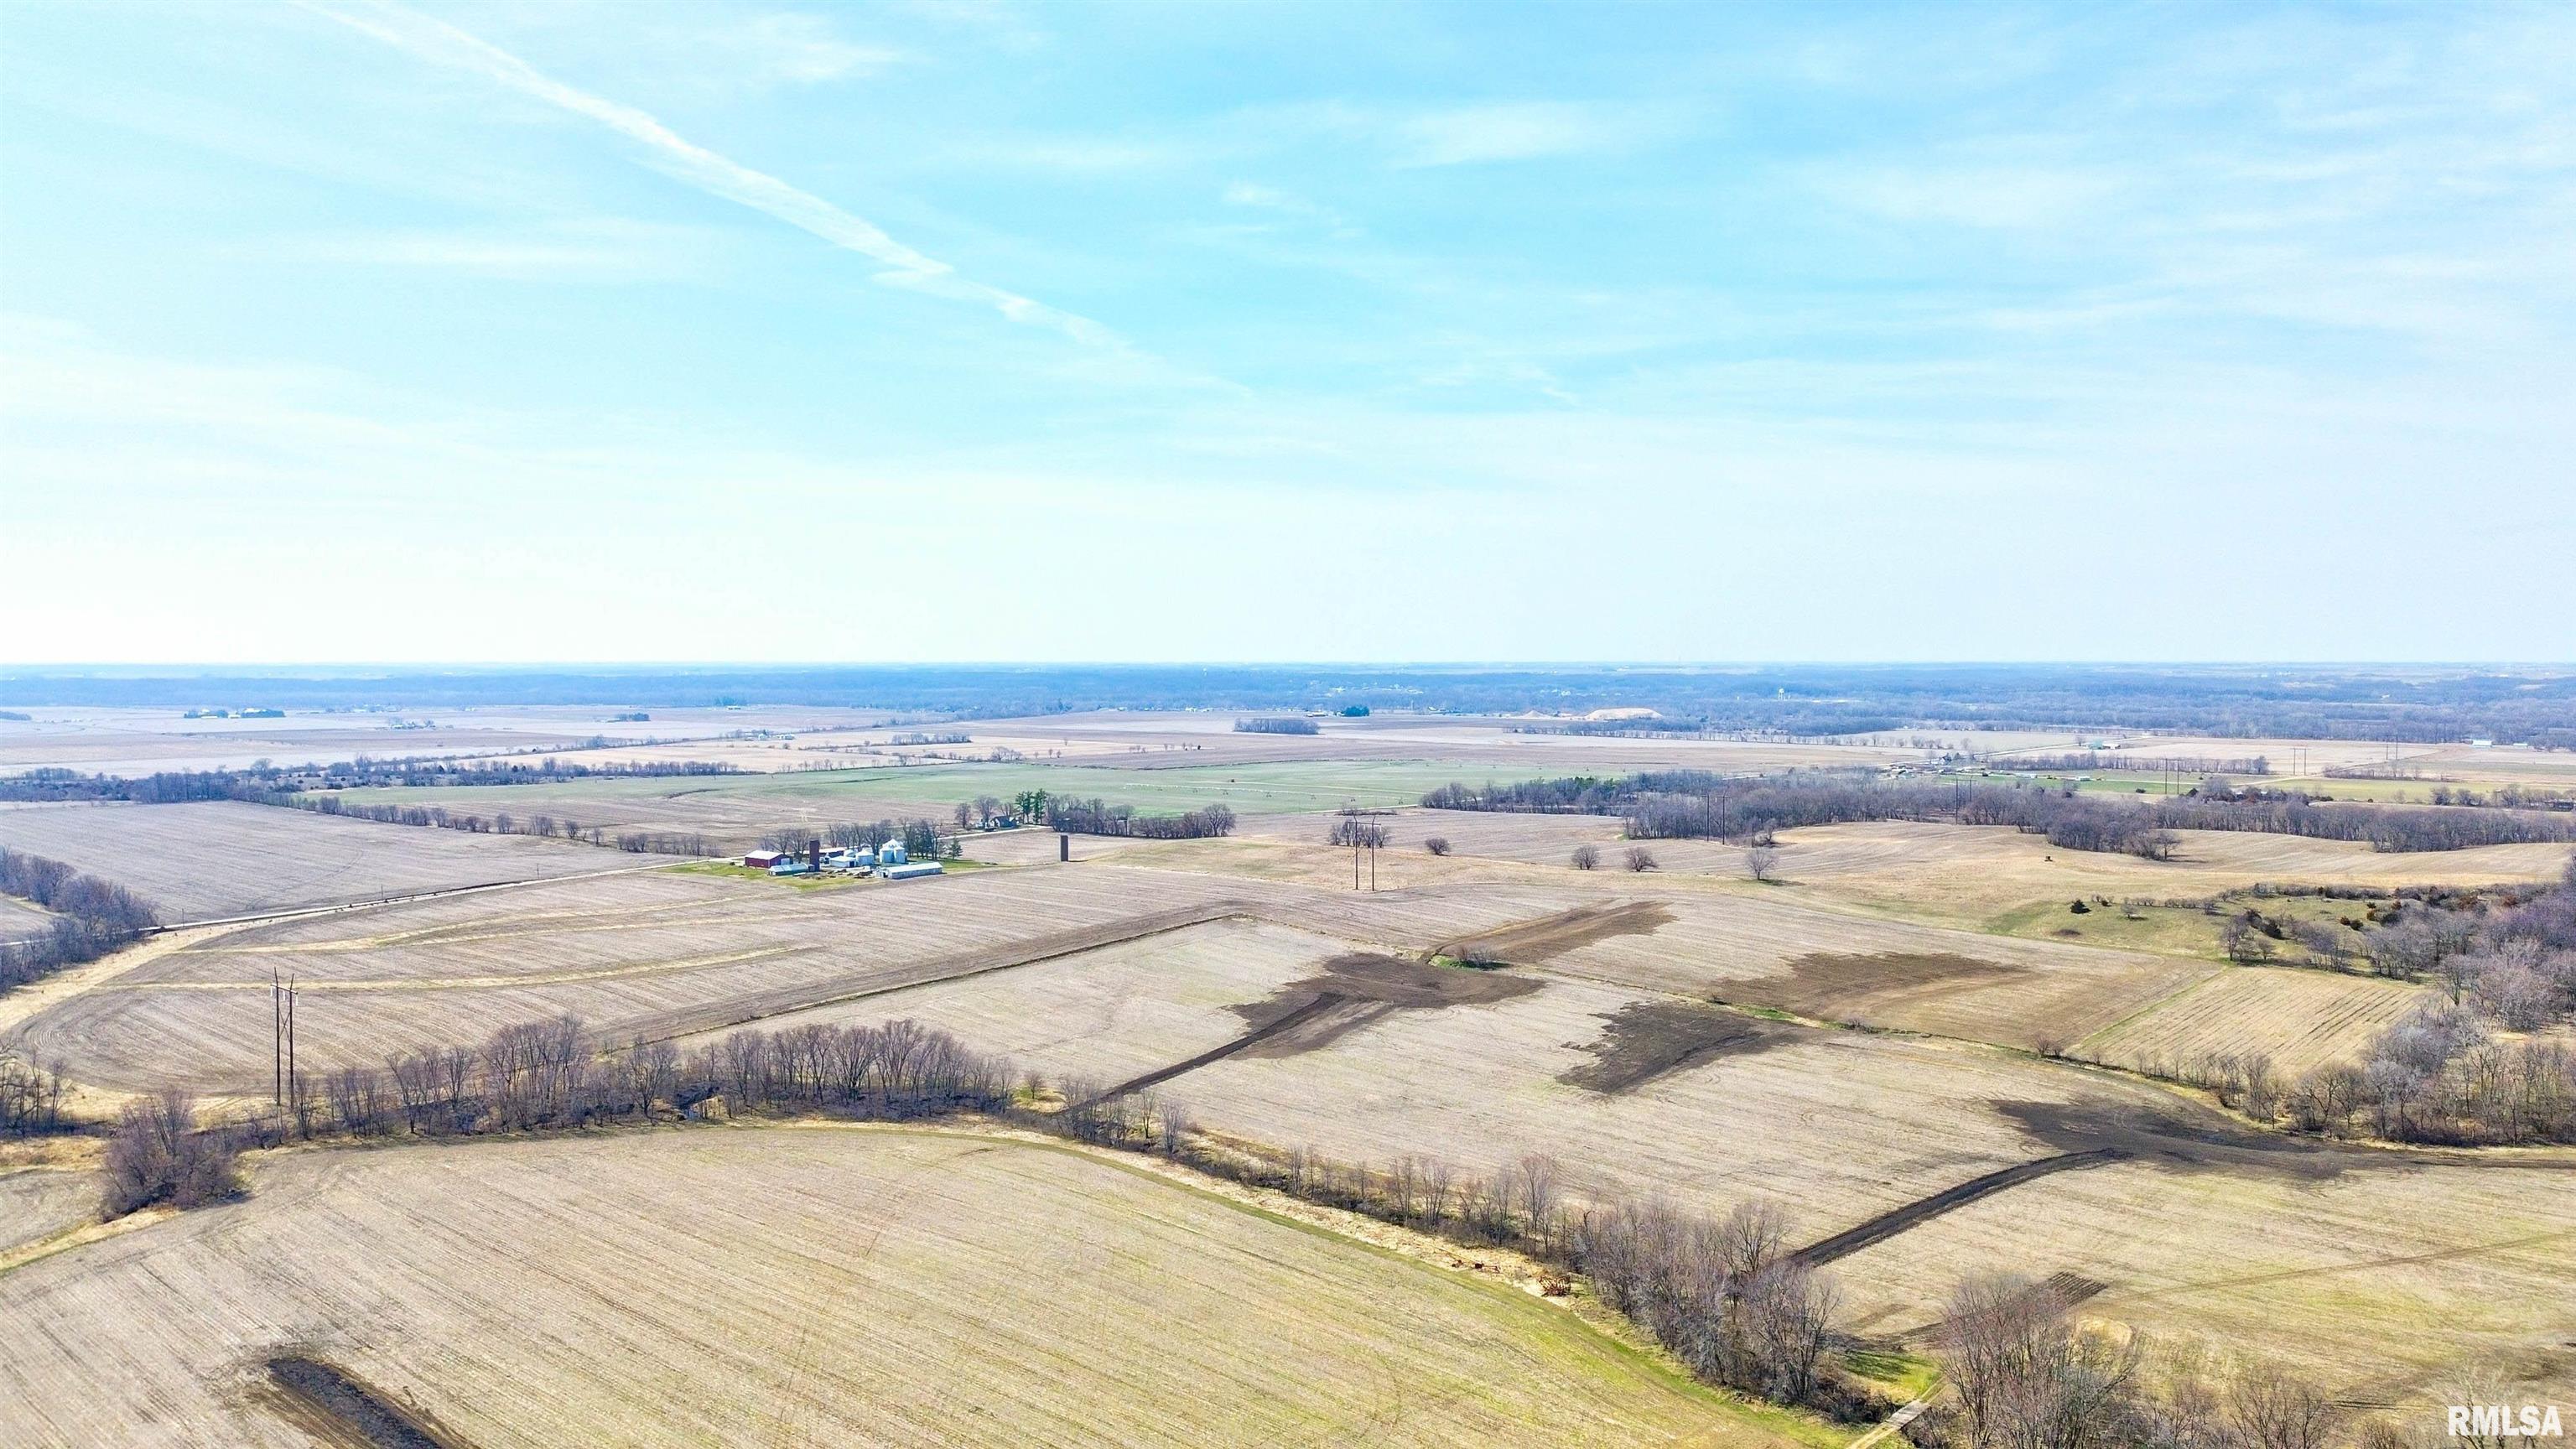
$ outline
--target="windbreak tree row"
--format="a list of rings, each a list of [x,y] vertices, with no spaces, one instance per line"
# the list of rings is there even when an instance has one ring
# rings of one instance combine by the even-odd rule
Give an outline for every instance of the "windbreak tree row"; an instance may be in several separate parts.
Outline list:
[[[2177,830],[2243,831],[2364,842],[2381,851],[2436,851],[2502,844],[2576,842],[2576,815],[2545,811],[2324,803],[2294,792],[2262,792],[2256,799],[2203,794],[2145,799],[2101,799],[2025,781],[2008,784],[1888,781],[1862,771],[1822,771],[1744,779],[1691,770],[1616,777],[1571,777],[1475,787],[1452,783],[1422,796],[1426,808],[1503,812],[1619,815],[1632,839],[1711,838],[1766,844],[1777,830],[1827,824],[1903,820],[2013,826],[2062,848],[2167,858]]]

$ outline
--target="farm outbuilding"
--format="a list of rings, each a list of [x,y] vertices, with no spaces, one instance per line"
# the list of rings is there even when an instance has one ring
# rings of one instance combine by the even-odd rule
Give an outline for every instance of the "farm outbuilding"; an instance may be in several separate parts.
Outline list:
[[[741,864],[748,868],[766,870],[783,862],[790,857],[784,852],[773,850],[759,850],[746,853],[741,859]]]

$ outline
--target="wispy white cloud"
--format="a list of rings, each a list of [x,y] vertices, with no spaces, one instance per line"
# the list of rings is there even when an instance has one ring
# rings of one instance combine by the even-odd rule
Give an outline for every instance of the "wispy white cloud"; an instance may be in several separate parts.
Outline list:
[[[783,82],[810,84],[835,81],[875,72],[904,58],[898,49],[852,42],[839,36],[821,16],[784,13],[757,17],[747,23],[705,33],[700,42],[734,52],[755,68],[754,72]]]
[[[1505,101],[1462,105],[1394,106],[1328,99],[1251,107],[1234,115],[1231,128],[1250,149],[1265,149],[1317,137],[1375,145],[1390,166],[1406,169],[1527,160],[1632,150],[1685,130],[1686,113],[1670,105],[1556,100]]]
[[[2119,175],[2109,169],[2028,165],[1961,165],[1868,169],[1832,168],[1814,178],[1817,189],[1842,203],[1898,220],[1928,220],[2003,230],[2052,230],[2071,224],[2118,189]]]
[[[988,305],[1014,322],[1055,330],[1090,347],[1144,361],[1122,337],[1101,323],[993,285],[966,278],[949,265],[896,240],[876,225],[826,200],[681,137],[645,111],[584,91],[535,69],[516,56],[451,25],[382,0],[306,0],[313,9],[374,38],[427,61],[476,73],[528,96],[603,125],[643,147],[653,164],[676,178],[797,227],[845,249],[885,264],[877,281],[942,297]]]
[[[1284,189],[1256,183],[1238,181],[1228,184],[1221,195],[1228,205],[1264,211],[1317,224],[1328,229],[1334,236],[1347,239],[1359,236],[1361,232],[1336,210]]]
[[[1630,149],[1669,129],[1666,119],[1632,107],[1577,102],[1533,101],[1478,105],[1428,111],[1402,117],[1394,123],[1395,164],[1410,168],[1545,158]]]
[[[522,280],[614,283],[675,278],[699,269],[708,240],[694,228],[636,222],[614,217],[545,222],[525,227],[412,228],[299,234],[230,249],[233,255],[289,261],[424,268]]]

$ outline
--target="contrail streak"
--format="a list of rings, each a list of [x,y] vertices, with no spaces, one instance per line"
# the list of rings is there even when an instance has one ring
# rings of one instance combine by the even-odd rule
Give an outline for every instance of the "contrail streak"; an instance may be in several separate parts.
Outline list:
[[[524,94],[602,124],[646,148],[657,168],[698,188],[763,213],[886,265],[875,280],[944,297],[989,305],[1014,322],[1052,329],[1086,345],[1133,354],[1120,335],[1102,324],[1003,289],[960,276],[953,267],[901,243],[876,225],[804,190],[688,141],[642,110],[586,92],[543,73],[513,55],[461,29],[384,0],[304,0],[308,8],[427,61],[480,74]]]

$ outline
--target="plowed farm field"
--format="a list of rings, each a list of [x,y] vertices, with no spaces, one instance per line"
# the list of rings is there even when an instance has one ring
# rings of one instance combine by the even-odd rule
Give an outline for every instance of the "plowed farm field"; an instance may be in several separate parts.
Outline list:
[[[155,905],[168,923],[354,903],[431,891],[633,869],[660,859],[558,840],[403,826],[230,800],[161,805],[83,804],[0,811],[0,845],[57,860],[129,888]]]
[[[27,1445],[309,1445],[315,1409],[278,1392],[269,1365],[302,1359],[478,1449],[576,1444],[1171,1445],[1246,1443],[1479,1445],[1775,1444],[1709,1395],[1535,1296],[1388,1253],[1093,1157],[1004,1139],[886,1130],[706,1128],[597,1138],[289,1156],[259,1167],[252,1197],[62,1252],[0,1277],[0,1439]]]

